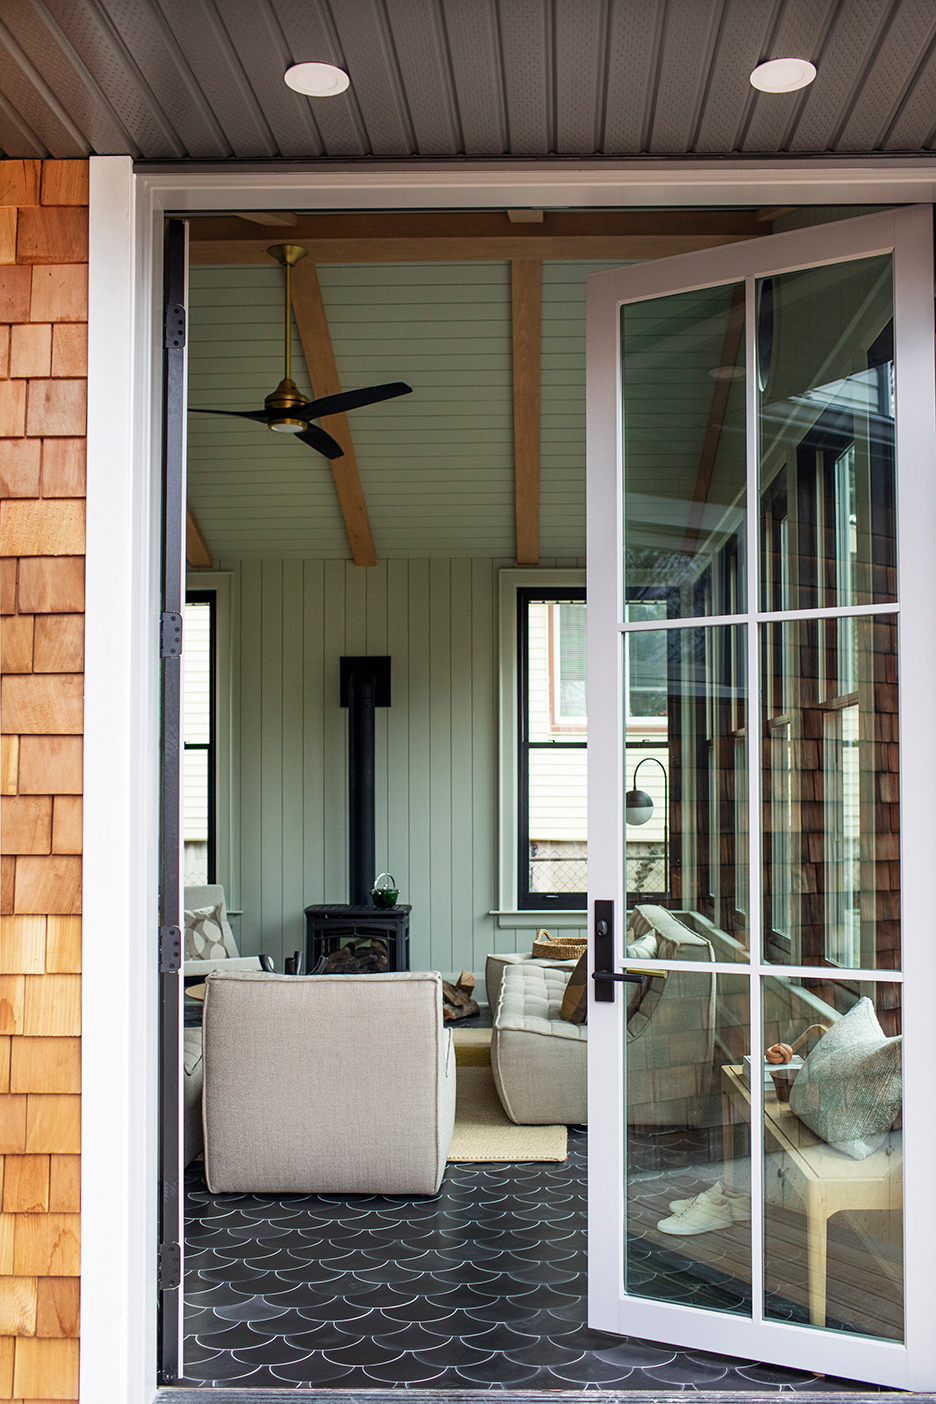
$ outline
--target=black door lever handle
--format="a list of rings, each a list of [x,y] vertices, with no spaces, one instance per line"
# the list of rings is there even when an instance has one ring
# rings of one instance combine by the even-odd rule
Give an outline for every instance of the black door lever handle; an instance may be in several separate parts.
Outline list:
[[[602,970],[592,972],[592,976],[593,980],[603,982],[644,983],[646,977],[642,974],[633,974],[625,972],[615,972]]]

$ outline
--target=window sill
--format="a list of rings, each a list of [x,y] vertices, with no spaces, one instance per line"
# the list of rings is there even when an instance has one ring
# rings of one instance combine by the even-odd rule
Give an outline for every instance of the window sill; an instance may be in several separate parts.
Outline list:
[[[512,929],[528,927],[535,930],[540,927],[551,929],[586,928],[588,921],[587,909],[579,909],[519,910],[501,910],[491,911],[487,914],[496,918],[499,929]]]

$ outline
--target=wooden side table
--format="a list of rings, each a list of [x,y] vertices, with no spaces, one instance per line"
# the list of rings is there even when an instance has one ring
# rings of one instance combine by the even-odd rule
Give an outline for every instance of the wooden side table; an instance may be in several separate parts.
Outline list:
[[[804,1125],[772,1089],[765,1092],[765,1199],[768,1204],[801,1213],[805,1205],[807,1242],[808,1302],[811,1325],[825,1326],[827,1271],[827,1221],[833,1214],[846,1210],[896,1211],[902,1207],[902,1160],[900,1132],[890,1134],[884,1147],[860,1162],[830,1147]],[[722,1065],[721,1078],[725,1156],[725,1188],[733,1189],[737,1126],[751,1122],[751,1092],[742,1080],[740,1065]],[[752,1134],[752,1153],[756,1153],[757,1137]]]

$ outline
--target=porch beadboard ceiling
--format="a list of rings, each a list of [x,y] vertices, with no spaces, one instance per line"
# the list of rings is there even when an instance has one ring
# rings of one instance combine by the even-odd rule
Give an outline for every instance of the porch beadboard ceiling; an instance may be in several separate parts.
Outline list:
[[[378,558],[515,557],[514,484],[509,263],[484,261],[323,266],[318,272],[343,389],[403,376],[414,388],[413,395],[356,411],[349,417]],[[328,462],[302,444],[242,420],[189,416],[188,497],[214,559],[347,558],[349,548]],[[543,267],[541,392],[540,547],[542,558],[575,564],[585,551],[584,299],[586,274],[611,266],[604,261],[557,261]],[[198,266],[191,268],[189,403],[231,410],[260,403],[282,374],[282,274],[268,259],[267,266]],[[295,324],[292,367],[301,391],[313,393]]]
[[[5,0],[0,21],[0,147],[6,156],[75,158],[95,154],[128,154],[138,159],[193,161],[307,159],[682,155],[926,153],[936,144],[936,6],[932,0]],[[765,58],[793,55],[813,60],[819,71],[814,85],[792,94],[758,94],[748,82],[750,70]],[[350,73],[351,88],[338,98],[308,99],[286,88],[282,74],[291,63],[315,59],[333,62]]]

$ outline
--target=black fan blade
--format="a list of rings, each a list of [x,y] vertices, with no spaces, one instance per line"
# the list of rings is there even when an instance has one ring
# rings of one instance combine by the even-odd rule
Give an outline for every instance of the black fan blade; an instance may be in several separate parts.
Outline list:
[[[216,409],[205,409],[190,407],[190,412],[246,418],[266,424],[271,416],[266,410],[262,411],[246,412],[225,411]]]
[[[343,456],[343,450],[333,437],[317,426],[311,424],[307,430],[294,436],[297,440],[302,442],[331,460]]]
[[[377,386],[367,387],[317,399],[306,405],[296,412],[303,419],[317,418],[336,413],[345,412],[407,394],[412,393],[412,388],[401,381]]]

